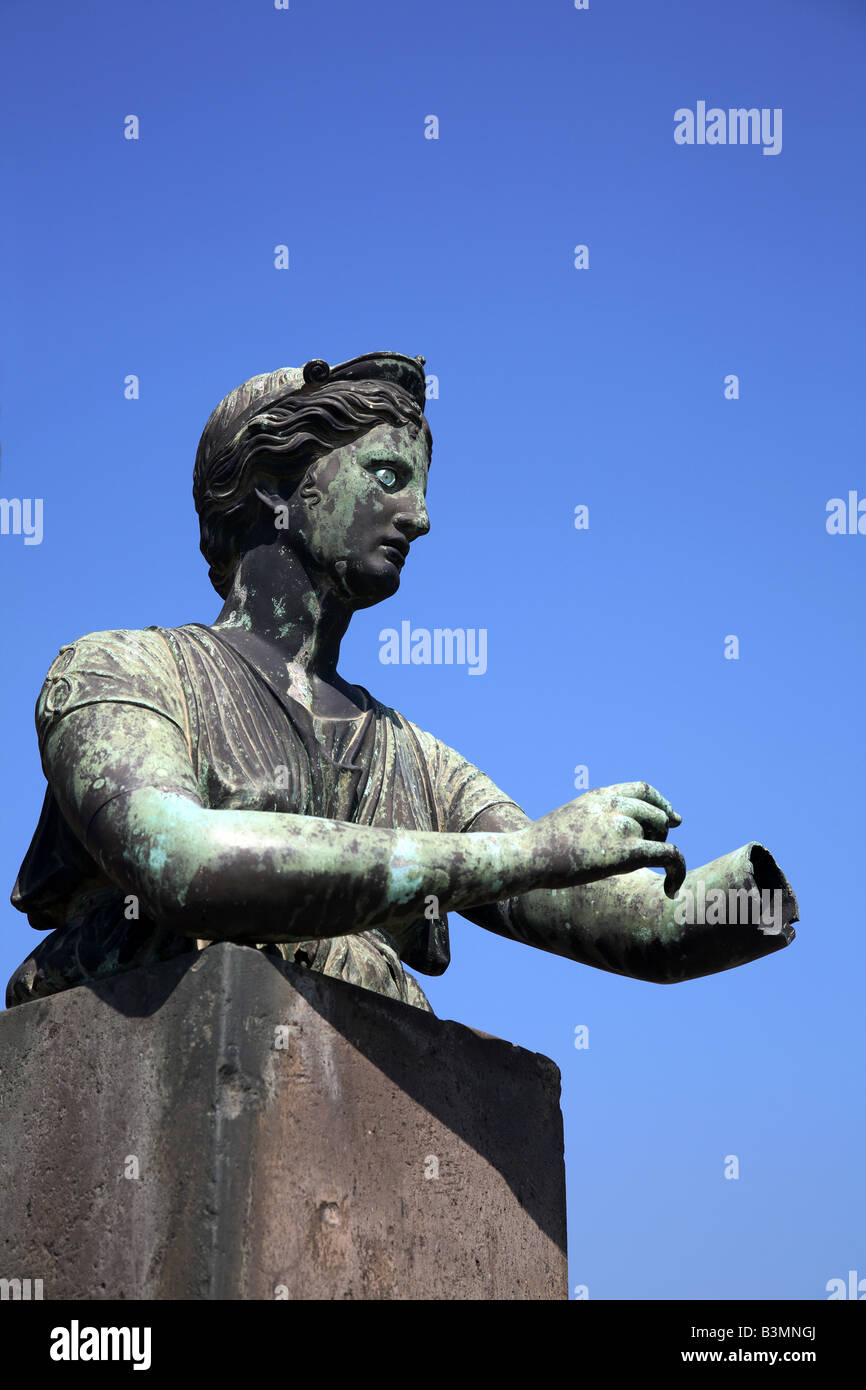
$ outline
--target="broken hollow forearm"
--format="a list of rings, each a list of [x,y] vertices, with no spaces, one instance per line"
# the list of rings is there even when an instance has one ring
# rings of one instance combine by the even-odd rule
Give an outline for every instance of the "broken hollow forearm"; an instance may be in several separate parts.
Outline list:
[[[527,839],[519,832],[438,833],[368,827],[316,817],[272,812],[206,809],[181,797],[149,789],[121,794],[100,810],[88,835],[88,846],[108,875],[121,887],[140,896],[147,915],[178,933],[213,940],[281,941],[350,934],[378,927],[398,929],[422,916],[431,894],[445,911],[528,889],[540,879]]]
[[[663,894],[663,876],[646,869],[569,889],[530,892],[501,906],[511,936],[530,945],[615,973],[657,983],[672,983],[697,978],[741,965],[779,950],[793,939],[798,910],[793,890],[770,852],[758,843],[752,842],[689,873],[678,895],[673,901]]]

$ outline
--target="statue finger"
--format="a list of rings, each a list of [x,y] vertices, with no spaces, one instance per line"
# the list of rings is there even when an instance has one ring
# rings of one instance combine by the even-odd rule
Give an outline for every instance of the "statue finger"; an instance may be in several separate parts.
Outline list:
[[[660,809],[667,815],[669,825],[679,825],[683,818],[675,811],[671,803],[655,788],[646,782],[632,782],[618,785],[610,789],[620,795],[648,803]]]
[[[683,884],[687,871],[684,857],[677,847],[668,843],[663,844],[650,841],[643,841],[633,847],[633,867],[652,867],[665,869],[664,893],[669,898],[675,898]]]
[[[665,841],[670,825],[668,813],[647,801],[629,797],[619,797],[616,803],[616,809],[639,823],[643,829],[643,838],[654,841]]]

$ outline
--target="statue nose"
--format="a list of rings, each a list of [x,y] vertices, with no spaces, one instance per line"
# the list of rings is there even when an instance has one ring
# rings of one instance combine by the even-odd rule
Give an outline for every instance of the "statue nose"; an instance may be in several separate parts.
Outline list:
[[[420,536],[428,533],[430,529],[429,517],[425,505],[420,508],[411,512],[403,511],[394,517],[394,524],[407,539],[411,541]]]

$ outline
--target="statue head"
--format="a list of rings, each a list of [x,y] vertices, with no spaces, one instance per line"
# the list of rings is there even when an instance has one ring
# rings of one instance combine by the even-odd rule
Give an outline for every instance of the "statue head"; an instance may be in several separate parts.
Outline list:
[[[193,490],[200,523],[202,549],[215,590],[225,599],[243,553],[252,545],[287,543],[299,552],[305,564],[354,598],[356,608],[380,601],[399,586],[399,574],[410,541],[430,528],[423,500],[433,441],[424,413],[424,359],[375,352],[331,368],[317,358],[301,369],[285,368],[250,379],[225,397],[212,413],[203,431],[196,455]]]

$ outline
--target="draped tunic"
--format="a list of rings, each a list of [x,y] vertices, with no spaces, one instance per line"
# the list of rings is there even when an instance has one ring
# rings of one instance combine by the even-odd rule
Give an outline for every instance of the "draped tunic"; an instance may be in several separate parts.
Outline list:
[[[11,897],[36,929],[51,931],[13,975],[6,994],[9,1006],[126,970],[159,962],[207,946],[143,916],[130,916],[128,895],[108,878],[64,818],[52,788],[45,754],[53,729],[72,712],[101,701],[141,705],[169,724],[178,752],[159,787],[213,809],[294,813],[371,826],[423,831],[466,832],[489,807],[515,804],[486,775],[451,748],[356,686],[360,713],[346,717],[318,717],[291,695],[289,669],[272,647],[252,634],[237,632],[233,641],[216,629],[190,623],[181,627],[92,633],[63,648],[49,670],[36,706],[36,728],[48,785],[38,825]],[[255,948],[432,1012],[419,983],[403,969],[404,963],[424,974],[442,974],[451,959],[445,914],[421,917],[396,939],[383,930],[269,944]],[[103,779],[95,777],[84,793],[83,824],[88,825],[109,798]],[[136,789],[134,759],[123,791]]]

